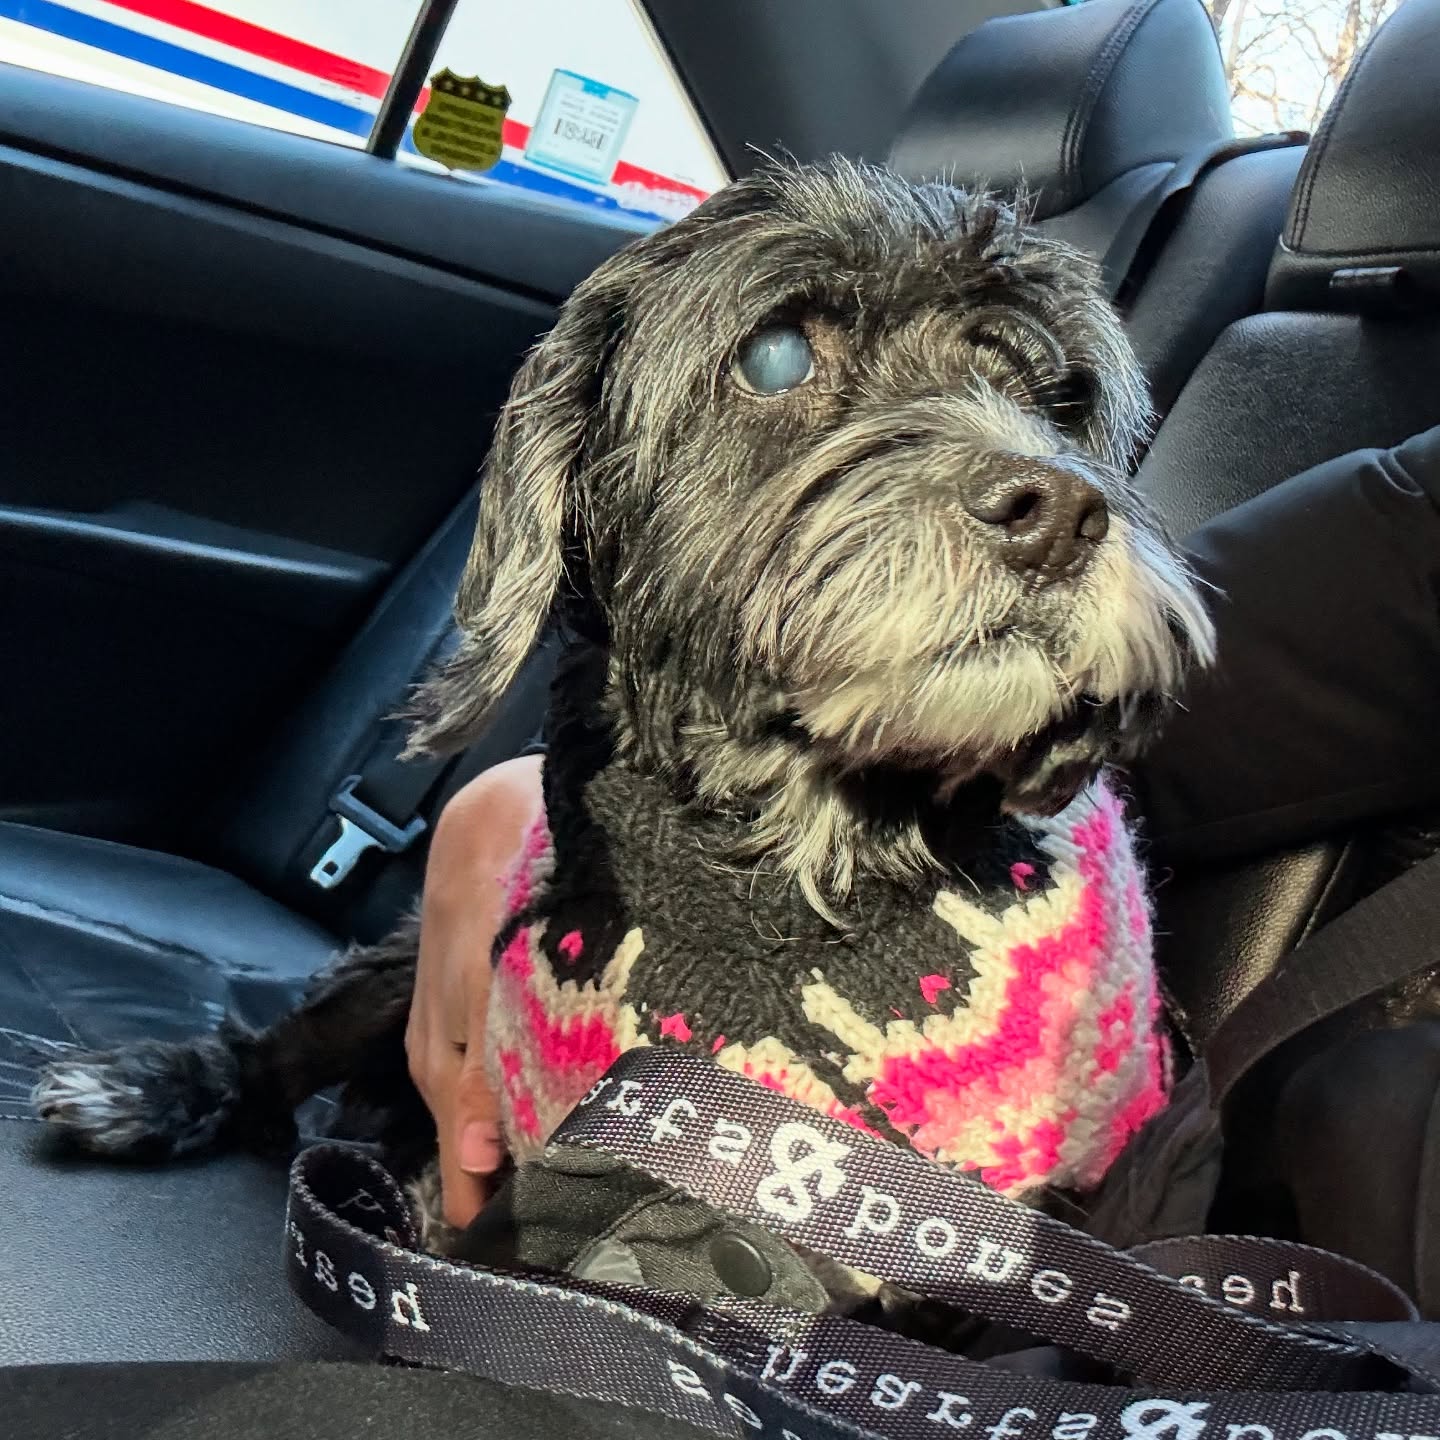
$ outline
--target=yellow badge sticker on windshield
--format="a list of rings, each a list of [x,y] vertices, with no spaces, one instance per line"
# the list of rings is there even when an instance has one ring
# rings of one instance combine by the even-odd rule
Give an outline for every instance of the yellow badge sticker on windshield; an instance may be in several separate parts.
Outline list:
[[[424,156],[452,170],[483,171],[492,168],[502,156],[504,118],[512,101],[507,87],[488,85],[477,77],[461,77],[446,68],[431,78],[429,99],[411,132],[415,148]]]

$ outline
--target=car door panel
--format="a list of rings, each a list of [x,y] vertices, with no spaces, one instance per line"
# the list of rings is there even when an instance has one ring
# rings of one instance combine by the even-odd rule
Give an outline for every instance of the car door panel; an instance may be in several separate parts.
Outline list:
[[[463,177],[454,179],[350,149],[0,63],[0,142],[37,154],[75,161],[95,171],[137,178],[148,187],[220,201],[233,209],[290,221],[311,231],[355,239],[376,251],[411,257],[470,278],[494,280],[513,292],[554,303],[622,243],[653,228],[653,222],[597,203],[594,210]]]
[[[389,577],[420,548],[471,487],[515,366],[573,284],[638,228],[609,214],[590,215],[224,119],[0,65],[0,654],[8,671],[0,705],[0,817],[164,847],[204,798],[263,747],[361,623]]]

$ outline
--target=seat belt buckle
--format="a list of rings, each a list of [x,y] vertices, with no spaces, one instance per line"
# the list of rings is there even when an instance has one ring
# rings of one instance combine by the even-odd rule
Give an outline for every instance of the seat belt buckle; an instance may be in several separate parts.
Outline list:
[[[345,778],[330,800],[328,809],[339,822],[339,834],[321,856],[309,873],[309,881],[324,890],[333,889],[347,878],[362,855],[373,849],[379,849],[391,854],[397,854],[407,850],[427,827],[424,819],[416,815],[402,829],[356,797],[354,792],[362,777],[357,774]]]

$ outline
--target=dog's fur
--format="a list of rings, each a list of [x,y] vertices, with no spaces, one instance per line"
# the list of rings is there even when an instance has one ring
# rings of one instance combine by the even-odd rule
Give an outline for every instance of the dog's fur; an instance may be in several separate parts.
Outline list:
[[[603,664],[594,704],[617,764],[696,811],[733,820],[727,864],[796,888],[818,917],[844,928],[847,900],[868,880],[903,887],[954,873],[1004,815],[1057,812],[1107,763],[1129,761],[1149,737],[1192,664],[1209,662],[1213,635],[1195,585],[1124,477],[1149,418],[1139,371],[1088,260],[1037,233],[996,200],[839,161],[818,167],[773,166],[718,193],[685,220],[628,246],[577,288],[551,332],[520,368],[486,467],[479,527],[457,604],[462,644],[418,699],[413,750],[451,752],[476,737],[547,626],[560,621]],[[287,1144],[295,1104],[334,1083],[381,1115],[381,1133],[399,1167],[416,1176],[434,1150],[434,1129],[407,1076],[403,1038],[416,954],[412,927],[380,947],[347,955],[291,1016],[260,1037],[230,1031],[183,1046],[141,1045],[52,1066],[36,1089],[38,1111],[91,1149],[108,1154],[177,1154],[220,1142]],[[1105,499],[1110,523],[1069,569],[1041,575],[1008,565],[963,502],[969,486],[1023,462],[1078,469]],[[782,394],[755,394],[735,366],[747,336],[776,323],[799,328],[813,356],[814,376]]]

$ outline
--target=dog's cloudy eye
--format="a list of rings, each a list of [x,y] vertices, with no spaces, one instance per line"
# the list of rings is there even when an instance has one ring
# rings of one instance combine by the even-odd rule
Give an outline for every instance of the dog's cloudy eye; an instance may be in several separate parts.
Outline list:
[[[759,395],[773,395],[798,387],[814,375],[813,353],[805,336],[797,327],[776,325],[764,328],[747,339],[739,350],[733,367],[736,377],[744,387]]]

